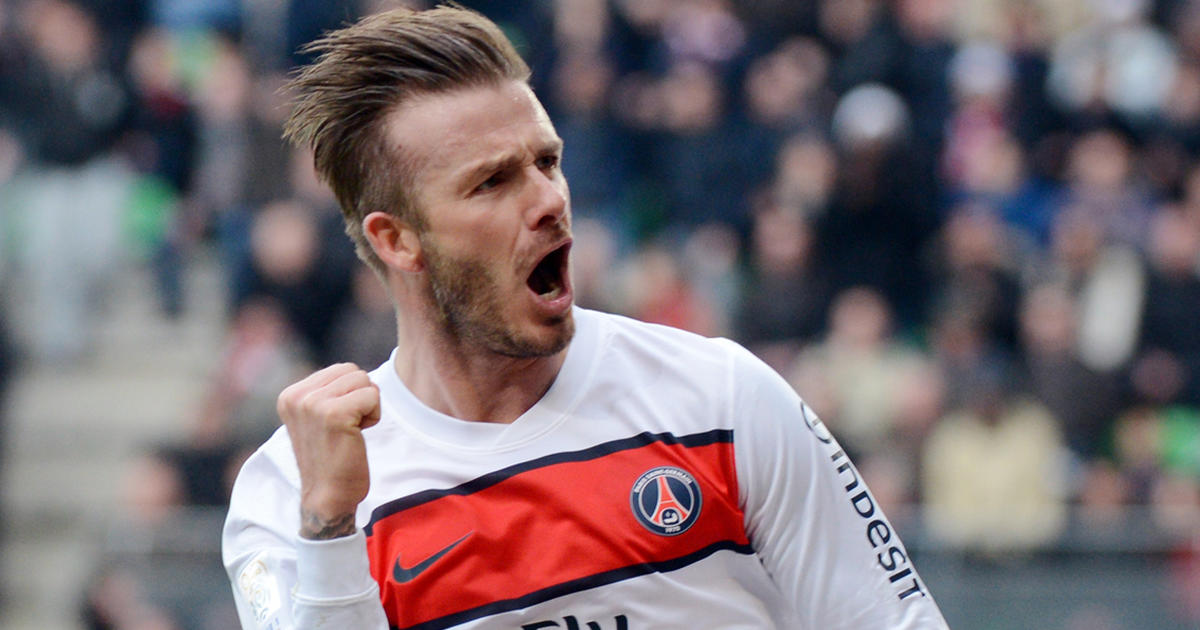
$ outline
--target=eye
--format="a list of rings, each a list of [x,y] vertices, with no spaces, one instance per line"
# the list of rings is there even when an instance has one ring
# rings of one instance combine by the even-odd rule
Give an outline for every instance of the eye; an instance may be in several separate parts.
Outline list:
[[[477,185],[473,190],[474,193],[485,192],[491,190],[503,183],[505,178],[503,172],[499,172],[492,175],[482,182]]]
[[[537,163],[537,167],[541,170],[550,170],[555,168],[559,165],[560,157],[556,154],[549,154],[538,158]]]

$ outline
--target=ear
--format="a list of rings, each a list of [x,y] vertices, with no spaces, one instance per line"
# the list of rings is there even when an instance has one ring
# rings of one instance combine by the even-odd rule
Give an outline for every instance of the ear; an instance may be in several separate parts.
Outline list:
[[[410,224],[395,216],[381,211],[375,211],[364,217],[362,225],[364,234],[375,253],[387,267],[408,272],[418,272],[423,270],[423,259],[421,245],[417,231]]]

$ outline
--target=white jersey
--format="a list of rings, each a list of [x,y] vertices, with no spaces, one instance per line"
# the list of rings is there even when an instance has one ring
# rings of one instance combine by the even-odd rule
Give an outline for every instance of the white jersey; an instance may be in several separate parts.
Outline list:
[[[382,420],[364,432],[371,478],[370,492],[357,511],[358,534],[325,542],[299,539],[299,476],[286,431],[281,429],[246,462],[235,485],[223,539],[223,554],[244,628],[358,629],[417,628],[624,630],[716,628],[909,629],[945,628],[945,622],[893,529],[837,443],[783,379],[737,344],[576,308],[577,331],[558,376],[544,397],[511,425],[465,422],[439,413],[422,404],[399,380],[390,361],[370,374],[381,390]]]

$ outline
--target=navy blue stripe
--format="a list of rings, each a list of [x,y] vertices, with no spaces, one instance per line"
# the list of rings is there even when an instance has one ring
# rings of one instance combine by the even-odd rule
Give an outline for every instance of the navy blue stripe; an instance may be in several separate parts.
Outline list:
[[[533,592],[518,598],[495,602],[467,610],[458,612],[402,629],[392,625],[391,630],[440,630],[485,617],[528,607],[559,597],[653,573],[664,573],[680,569],[695,563],[719,551],[728,550],[745,555],[754,554],[753,547],[726,540],[718,542],[692,553],[675,559],[652,563],[642,563],[562,583]]]
[[[634,436],[600,444],[583,450],[557,453],[520,463],[495,471],[448,489],[432,489],[399,498],[379,506],[373,511],[369,522],[364,529],[366,536],[372,535],[374,524],[394,514],[446,496],[473,494],[519,474],[539,468],[562,463],[586,461],[606,456],[617,452],[639,448],[655,443],[676,444],[688,447],[699,447],[719,443],[731,443],[733,439],[733,430],[717,430],[683,436],[676,436],[670,433],[641,433]]]

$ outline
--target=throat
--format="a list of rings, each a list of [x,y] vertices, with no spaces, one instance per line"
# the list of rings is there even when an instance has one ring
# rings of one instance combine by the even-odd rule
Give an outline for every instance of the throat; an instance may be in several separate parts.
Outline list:
[[[547,255],[533,270],[526,283],[534,293],[542,297],[551,298],[557,297],[563,291],[562,266],[564,253],[559,249]]]
[[[556,297],[561,293],[562,287],[556,276],[536,272],[531,277],[528,283],[529,287],[539,296],[549,299]]]
[[[476,346],[436,342],[426,336],[422,344],[407,353],[398,352],[395,367],[396,373],[409,391],[424,405],[440,413],[463,421],[508,424],[518,419],[538,402],[550,388],[563,364],[566,353],[562,352],[546,356],[518,358],[481,350]]]

